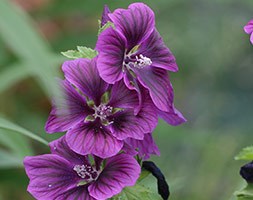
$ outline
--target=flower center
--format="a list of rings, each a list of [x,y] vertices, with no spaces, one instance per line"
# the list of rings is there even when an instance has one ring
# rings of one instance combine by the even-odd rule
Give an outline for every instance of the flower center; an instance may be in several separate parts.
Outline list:
[[[128,69],[131,69],[136,68],[141,69],[145,67],[150,66],[152,63],[151,59],[147,57],[142,55],[143,54],[138,54],[140,55],[134,55],[136,56],[130,55],[131,56],[127,55],[126,54],[123,65]]]
[[[73,169],[75,172],[76,170],[77,175],[83,179],[86,181],[84,182],[89,182],[94,180],[98,177],[98,173],[99,174],[97,170],[95,170],[92,166],[88,165],[75,165]]]
[[[111,115],[113,111],[113,108],[111,106],[107,106],[103,104],[101,104],[98,106],[94,105],[93,108],[95,112],[93,115],[94,118],[97,119],[95,118],[100,118],[101,121],[105,121],[107,117]]]

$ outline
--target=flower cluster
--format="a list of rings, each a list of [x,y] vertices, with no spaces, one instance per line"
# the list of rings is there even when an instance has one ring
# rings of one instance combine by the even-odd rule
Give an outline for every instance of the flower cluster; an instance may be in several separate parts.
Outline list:
[[[126,9],[116,9],[112,14],[106,5],[102,17],[101,26],[106,28],[99,34],[96,49],[98,55],[91,59],[87,58],[80,58],[64,62],[62,69],[65,79],[58,81],[62,92],[61,99],[53,101],[53,107],[45,127],[47,133],[66,132],[63,137],[50,143],[51,154],[30,157],[26,157],[24,161],[25,168],[30,180],[28,191],[37,199],[44,200],[48,199],[63,200],[95,200],[107,199],[121,192],[124,187],[134,185],[140,174],[141,167],[134,157],[138,157],[138,161],[149,159],[151,154],[159,155],[159,151],[152,137],[152,132],[157,125],[159,116],[171,125],[178,125],[186,121],[180,112],[173,105],[173,90],[167,71],[176,72],[178,69],[174,57],[169,49],[165,45],[155,26],[155,19],[153,11],[146,5],[142,3],[133,3]]]

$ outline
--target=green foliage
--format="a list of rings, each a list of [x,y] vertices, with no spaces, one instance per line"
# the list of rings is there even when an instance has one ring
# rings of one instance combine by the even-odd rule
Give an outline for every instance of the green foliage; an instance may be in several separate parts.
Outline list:
[[[0,128],[9,130],[14,131],[26,136],[39,142],[43,144],[48,145],[48,142],[42,138],[31,132],[16,124],[0,116]]]
[[[109,21],[101,27],[101,21],[99,20],[98,22],[99,26],[98,35],[105,30],[110,27],[115,28],[114,24],[110,21]]]
[[[132,187],[128,187],[124,188],[122,192],[118,195],[110,199],[115,200],[161,200],[161,197],[157,194],[149,189],[138,183],[136,185]]]
[[[84,58],[92,59],[93,58],[98,55],[97,51],[94,50],[90,48],[81,46],[77,46],[77,50],[69,50],[65,52],[61,52],[64,56],[71,59]]]
[[[161,200],[161,198],[159,194],[157,194],[157,191],[155,191],[150,188],[144,186],[145,184],[145,178],[147,178],[150,174],[151,173],[146,170],[142,170],[141,174],[134,187],[128,187],[124,188],[120,194],[115,196],[116,197],[111,198],[111,200],[151,200]],[[153,182],[156,184],[156,181]]]
[[[237,160],[253,160],[253,146],[250,146],[245,148],[234,158]]]
[[[248,184],[243,190],[235,192],[236,197],[237,195],[237,200],[253,200],[253,184]]]

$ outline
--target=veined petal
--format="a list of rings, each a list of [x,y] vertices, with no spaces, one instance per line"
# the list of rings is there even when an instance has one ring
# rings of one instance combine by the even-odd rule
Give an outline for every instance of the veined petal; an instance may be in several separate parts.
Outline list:
[[[117,138],[121,140],[123,140],[129,137],[131,138],[140,139],[140,140],[144,138],[144,134],[148,133],[153,131],[156,126],[158,122],[158,117],[155,111],[156,108],[154,106],[149,96],[146,95],[145,99],[139,112],[137,115],[134,115],[133,109],[126,109],[123,111],[118,112],[111,116],[111,120],[109,120],[114,122],[110,125],[109,125],[113,135]]]
[[[99,103],[101,97],[107,89],[108,88],[108,84],[101,79],[98,72],[97,67],[97,58],[92,59],[92,60],[82,58],[78,59],[64,62],[62,69],[64,73],[67,80],[81,91],[81,92],[89,97],[97,103]]]
[[[178,71],[178,67],[176,63],[176,60],[174,56],[169,49],[169,48],[166,47],[162,39],[162,38],[156,29],[155,29],[149,37],[141,44],[139,49],[137,53],[142,55],[151,59],[152,63],[152,66],[165,69],[173,72],[177,72]]]
[[[123,35],[120,34],[111,27],[109,27],[100,34],[96,45],[96,49],[97,49],[99,53],[97,63],[99,73],[102,78],[108,83],[114,84],[116,82],[122,79],[123,75],[123,62],[125,51],[126,45],[126,41]]]
[[[115,108],[134,108],[138,107],[139,101],[137,92],[133,90],[129,90],[125,85],[123,81],[124,80],[117,82],[112,86],[111,96],[110,100],[108,104],[109,105]]]
[[[49,133],[62,132],[67,130],[73,127],[80,122],[84,120],[86,116],[90,114],[92,112],[90,108],[88,106],[85,99],[75,90],[67,80],[65,80],[60,82],[62,90],[62,94],[61,98],[57,102],[56,100],[57,105],[53,105],[53,107],[45,126],[46,131]]]
[[[101,19],[101,24],[102,28],[108,21],[111,21],[108,15],[110,12],[111,14],[109,7],[106,5],[105,4]]]
[[[83,163],[89,164],[89,162],[87,156],[85,156],[78,154],[71,150],[67,144],[66,139],[65,141],[65,136],[62,136],[62,137],[49,143],[50,149],[51,149],[51,153],[56,154],[66,159],[67,160],[71,163],[82,165],[85,164]]]
[[[140,111],[142,104],[143,101],[142,96],[141,90],[138,80],[131,75],[128,70],[126,70],[124,76],[124,82],[127,87],[131,90],[135,90],[136,91],[138,95],[139,105],[135,107],[134,111],[135,115]]]
[[[169,90],[171,90],[171,87],[168,75],[166,71],[166,70],[150,66],[142,69],[135,70],[138,75],[138,79],[145,88],[147,88],[154,103],[156,107],[163,111],[167,111],[171,110],[168,108],[172,105],[173,99],[173,93]]]
[[[251,20],[247,23],[248,24],[244,26],[244,30],[247,34],[251,34],[253,31],[253,19]]]
[[[106,158],[115,155],[119,152],[123,145],[123,142],[119,140],[112,135],[110,133],[106,128],[100,125],[100,122],[96,121],[92,122],[86,123],[81,123],[80,125],[75,127],[67,132],[66,137],[66,139],[67,143],[72,150],[79,154],[85,155],[89,154],[93,154],[102,158]]]
[[[132,156],[124,154],[120,154],[110,158],[107,160],[106,165],[104,169],[96,181],[89,186],[88,189],[90,193],[90,195],[97,199],[107,199],[121,192],[124,187],[129,186],[133,186],[136,182],[139,177],[141,169],[139,164],[137,162]]]
[[[79,178],[72,168],[74,166],[69,162],[60,156],[53,154],[45,154],[47,155],[33,156],[25,157],[24,162],[25,169],[27,174],[30,179],[30,184],[29,182],[28,190],[36,199],[45,200],[52,199],[56,199],[59,195],[68,191],[76,187]]]
[[[139,156],[145,160],[149,159],[151,154],[160,156],[160,152],[157,146],[154,141],[151,133],[146,133],[143,140],[138,140],[130,138],[128,138],[124,141],[133,149],[137,149],[138,153]],[[130,152],[130,156],[132,154],[131,150]]]
[[[109,14],[109,16],[113,22],[117,30],[123,34],[127,40],[127,49],[130,51],[133,47],[137,45],[147,38],[148,38],[154,29],[155,25],[155,19],[154,12],[146,5],[142,3],[133,3],[127,8],[129,9],[117,9],[111,14]]]
[[[91,196],[90,195],[88,191],[88,186],[86,185],[84,186],[79,186],[76,188],[70,190],[66,192],[61,194],[55,199],[53,200],[98,200],[96,199]]]
[[[173,126],[176,126],[186,122],[187,121],[184,117],[174,106],[173,104],[172,107],[171,106],[170,111],[166,112],[162,111],[158,109],[157,110],[159,117],[160,117],[169,124]]]

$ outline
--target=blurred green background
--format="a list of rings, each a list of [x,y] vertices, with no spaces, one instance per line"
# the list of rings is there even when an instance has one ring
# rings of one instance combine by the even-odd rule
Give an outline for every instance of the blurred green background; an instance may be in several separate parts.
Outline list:
[[[162,0],[152,1],[144,1],[156,12],[156,25],[165,42],[176,56],[180,71],[170,75],[175,91],[175,105],[189,119],[187,123],[179,127],[172,127],[161,121],[155,131],[154,136],[161,151],[161,156],[152,158],[160,167],[165,174],[170,185],[172,194],[171,200],[217,200],[232,199],[233,191],[241,187],[243,182],[238,173],[240,166],[244,163],[234,160],[234,157],[241,148],[252,144],[253,116],[253,77],[253,48],[249,41],[249,36],[243,32],[243,27],[253,16],[253,0]],[[74,49],[77,45],[94,47],[97,39],[98,21],[105,3],[113,10],[119,7],[125,7],[133,1],[85,0],[0,0],[0,145],[0,200],[28,200],[33,199],[26,191],[28,180],[23,169],[22,162],[24,156],[40,154],[49,152],[47,146],[23,135],[33,136],[32,132],[48,141],[58,138],[61,134],[47,135],[44,130],[44,125],[50,110],[50,99],[57,90],[54,83],[54,77],[63,77],[59,67],[65,58],[59,52]]]

